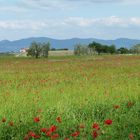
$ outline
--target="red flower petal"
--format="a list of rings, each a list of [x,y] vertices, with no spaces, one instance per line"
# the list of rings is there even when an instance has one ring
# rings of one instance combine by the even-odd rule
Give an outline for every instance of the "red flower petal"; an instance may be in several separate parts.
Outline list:
[[[6,118],[2,118],[2,122],[6,122]]]
[[[13,126],[14,124],[11,120],[9,123],[10,126]]]
[[[34,122],[38,123],[40,120],[40,118],[39,117],[35,117],[34,120]]]
[[[47,128],[43,128],[42,127],[41,132],[45,133],[48,129]]]
[[[95,123],[94,123],[92,127],[93,128],[97,130],[100,130],[100,128],[99,124]]]
[[[56,119],[58,123],[61,123],[61,119],[62,118],[58,117]]]
[[[98,135],[97,131],[93,131],[92,136],[94,137],[92,138],[97,138],[98,136]]]
[[[112,120],[110,119],[108,119],[104,121],[105,124],[110,125],[112,124]]]
[[[71,136],[76,137],[78,137],[80,133],[81,132],[77,131],[73,133],[72,132]]]

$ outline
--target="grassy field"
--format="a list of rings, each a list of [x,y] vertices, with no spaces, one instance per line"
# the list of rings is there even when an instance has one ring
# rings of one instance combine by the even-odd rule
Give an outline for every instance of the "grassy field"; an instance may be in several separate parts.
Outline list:
[[[111,56],[75,57],[69,56],[71,57],[54,57],[47,59],[40,59],[36,60],[31,58],[18,58],[6,57],[0,58],[0,120],[1,118],[0,127],[0,140],[25,140],[36,139],[45,140],[49,139],[68,140],[90,140],[94,139],[101,140],[140,140],[140,56]]]

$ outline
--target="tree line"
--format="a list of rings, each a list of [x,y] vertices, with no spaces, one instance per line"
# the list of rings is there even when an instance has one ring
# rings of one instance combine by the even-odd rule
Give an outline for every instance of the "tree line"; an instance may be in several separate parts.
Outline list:
[[[96,42],[92,42],[87,45],[77,44],[74,46],[74,54],[77,55],[94,55],[99,54],[97,55],[104,54],[140,54],[140,44],[138,44],[134,46],[129,49],[124,47],[122,47],[118,49],[117,50],[115,45],[104,45]],[[48,57],[48,54],[49,50],[55,51],[60,50],[68,50],[67,48],[61,49],[59,49],[51,48],[51,44],[49,42],[45,43],[42,43],[32,42],[29,47],[28,51],[27,52],[27,56],[31,56],[36,58],[43,57]]]
[[[140,44],[138,44],[134,46],[129,49],[124,47],[122,47],[118,49],[117,49],[115,45],[103,45],[99,43],[95,42],[93,42],[87,45],[77,44],[76,44],[74,48],[74,54],[77,55],[92,55],[99,54],[97,55],[104,54],[140,54]]]
[[[36,58],[43,57],[47,58],[48,56],[49,51],[52,50],[50,51],[55,51],[68,50],[67,48],[59,49],[51,48],[51,44],[49,42],[45,43],[32,42],[30,45],[28,50],[27,51],[27,56],[31,56]]]

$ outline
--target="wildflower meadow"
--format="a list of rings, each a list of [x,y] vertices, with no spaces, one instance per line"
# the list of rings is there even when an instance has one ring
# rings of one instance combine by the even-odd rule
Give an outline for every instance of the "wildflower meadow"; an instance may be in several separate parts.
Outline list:
[[[110,55],[106,56],[103,55],[99,56],[80,56],[58,57],[54,57],[46,59],[20,58],[6,57],[0,58],[0,140],[32,140],[36,139],[43,140],[100,140],[140,140],[140,56],[136,55],[129,56],[117,55]]]

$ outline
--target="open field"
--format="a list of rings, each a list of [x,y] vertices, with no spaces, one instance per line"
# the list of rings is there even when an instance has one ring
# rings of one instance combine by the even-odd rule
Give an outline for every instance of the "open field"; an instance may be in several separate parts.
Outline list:
[[[39,139],[44,140],[48,139],[69,140],[90,140],[94,139],[101,140],[140,140],[140,56],[111,56],[75,57],[72,56],[68,57],[55,57],[47,59],[18,58],[6,57],[0,58],[0,120],[1,118],[0,127],[0,140],[20,140]]]
[[[70,56],[74,55],[74,51],[70,50],[59,50],[57,51],[51,51],[47,52],[49,53],[49,56]]]

